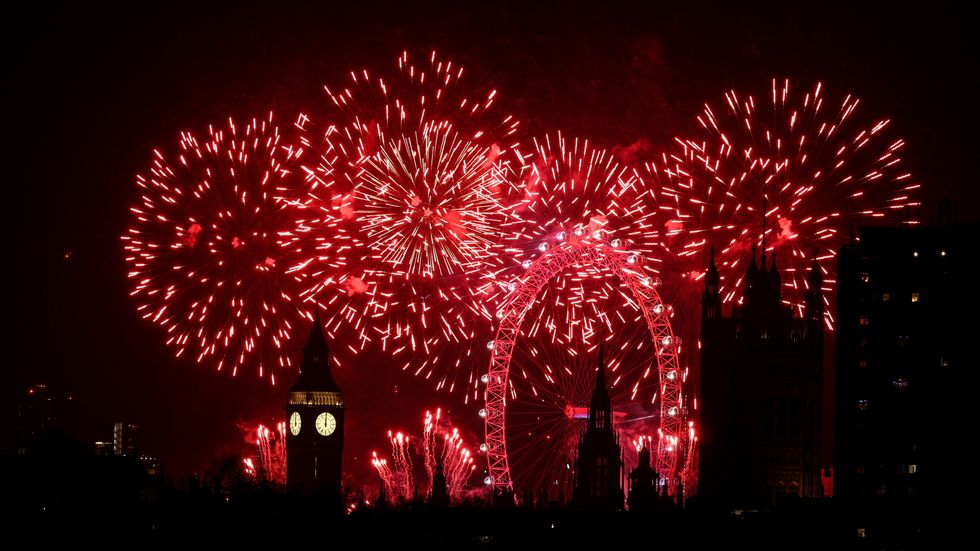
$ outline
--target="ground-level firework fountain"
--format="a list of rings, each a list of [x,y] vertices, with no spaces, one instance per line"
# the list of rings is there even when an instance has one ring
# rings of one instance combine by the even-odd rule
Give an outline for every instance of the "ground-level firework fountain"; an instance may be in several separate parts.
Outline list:
[[[439,470],[445,478],[447,495],[451,503],[458,503],[466,497],[471,476],[476,468],[473,455],[466,446],[458,429],[452,426],[444,416],[440,407],[433,413],[426,410],[423,422],[423,436],[418,440],[401,432],[389,431],[388,437],[391,448],[390,460],[372,452],[371,463],[381,478],[389,502],[395,504],[408,501],[419,495],[427,496],[435,476]],[[424,469],[424,477],[415,471],[419,455]]]
[[[284,486],[286,482],[286,471],[285,422],[280,422],[272,429],[262,424],[247,430],[246,441],[250,446],[249,451],[242,460],[245,473],[257,480],[280,486]]]

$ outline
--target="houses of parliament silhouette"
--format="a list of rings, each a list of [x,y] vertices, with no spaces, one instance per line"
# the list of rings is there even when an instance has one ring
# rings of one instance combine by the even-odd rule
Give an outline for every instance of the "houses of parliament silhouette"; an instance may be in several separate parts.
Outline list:
[[[815,261],[809,270],[803,319],[794,317],[791,309],[782,302],[776,254],[767,257],[764,244],[759,263],[754,245],[745,277],[742,304],[734,306],[729,317],[722,316],[720,280],[712,249],[702,297],[700,376],[700,420],[701,424],[699,490],[700,500],[732,508],[758,508],[772,506],[786,496],[822,497],[820,459],[824,329],[824,303],[821,295],[822,275]]]

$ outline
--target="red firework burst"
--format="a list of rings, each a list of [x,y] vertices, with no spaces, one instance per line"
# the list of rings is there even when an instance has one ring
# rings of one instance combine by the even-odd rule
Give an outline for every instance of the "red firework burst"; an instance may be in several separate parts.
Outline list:
[[[512,198],[510,209],[511,217],[507,224],[505,269],[496,273],[495,298],[491,303],[500,304],[513,287],[513,283],[535,259],[550,248],[565,242],[574,244],[587,239],[606,240],[614,247],[629,248],[636,268],[655,278],[660,268],[655,253],[659,240],[656,190],[646,188],[631,170],[617,163],[608,151],[593,146],[586,140],[565,138],[559,133],[534,142],[534,152],[524,157],[521,169],[508,191]],[[539,299],[542,309],[528,335],[533,340],[539,331],[547,332],[550,340],[566,345],[584,344],[591,346],[598,342],[597,333],[614,331],[616,322],[635,318],[638,313],[634,300],[616,276],[600,266],[588,265],[561,274]]]
[[[291,281],[283,262],[284,250],[278,245],[278,233],[291,225],[287,205],[277,200],[275,191],[293,177],[296,158],[292,151],[280,147],[281,135],[272,115],[241,125],[230,119],[226,128],[210,127],[203,141],[190,131],[181,133],[176,152],[170,155],[156,149],[151,169],[135,178],[141,197],[131,209],[132,224],[122,239],[129,278],[139,314],[166,329],[168,343],[179,357],[188,354],[200,363],[208,363],[236,374],[244,366],[254,367],[260,377],[268,376],[274,385],[277,371],[291,367],[288,345],[302,314],[289,290]]]
[[[336,124],[319,130],[304,116],[297,123],[303,133],[299,149],[310,151],[305,168],[309,191],[303,203],[312,215],[302,236],[293,236],[292,246],[306,249],[334,248],[334,253],[320,254],[291,268],[306,279],[302,299],[322,306],[330,318],[325,327],[332,334],[345,326],[355,334],[353,352],[370,344],[404,358],[403,368],[452,391],[459,382],[477,383],[467,361],[475,353],[470,344],[491,316],[481,301],[486,273],[493,272],[505,213],[499,198],[508,151],[515,148],[516,119],[494,115],[495,90],[473,93],[460,83],[463,69],[432,54],[424,65],[416,66],[403,54],[394,75],[352,72],[350,87],[337,90],[326,89]]]
[[[646,165],[646,174],[662,187],[661,200],[673,210],[664,227],[664,247],[672,260],[674,279],[697,282],[706,265],[706,249],[714,246],[722,281],[722,292],[725,302],[741,301],[741,281],[753,246],[761,249],[776,263],[782,277],[784,302],[801,314],[807,288],[806,272],[815,257],[824,275],[824,301],[829,304],[835,282],[833,261],[837,250],[847,238],[849,225],[877,222],[889,216],[897,218],[911,207],[919,205],[915,197],[920,186],[900,163],[905,141],[894,136],[890,120],[861,118],[858,109],[860,100],[850,94],[839,100],[826,100],[822,84],[794,95],[789,81],[774,81],[765,97],[728,92],[720,112],[707,104],[698,119],[703,131],[699,137],[677,140],[674,149],[657,162]],[[678,286],[689,295],[700,290],[699,285]],[[826,308],[826,323],[833,328],[833,308]],[[915,223],[905,214],[905,223]]]

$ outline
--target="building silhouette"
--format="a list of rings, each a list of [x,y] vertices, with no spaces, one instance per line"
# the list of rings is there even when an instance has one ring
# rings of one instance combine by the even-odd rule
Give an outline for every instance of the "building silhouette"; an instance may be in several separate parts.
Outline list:
[[[730,317],[723,316],[720,292],[720,280],[712,249],[702,299],[700,385],[701,446],[699,480],[699,495],[707,502],[734,508],[763,508],[773,505],[785,496],[818,497],[822,495],[820,460],[824,305],[821,297],[822,275],[815,262],[810,269],[807,278],[808,291],[802,319],[796,318],[781,298],[781,283],[775,252],[767,259],[764,243],[760,264],[754,246],[745,278],[742,303],[733,307]]]
[[[341,496],[342,462],[344,435],[344,405],[341,390],[334,379],[330,367],[330,352],[317,314],[303,352],[303,362],[299,377],[290,389],[286,409],[288,432],[286,441],[287,457],[287,490],[296,493]]]
[[[450,502],[447,485],[447,481],[444,471],[443,459],[439,457],[434,471],[432,477],[432,486],[430,496],[430,505],[437,508],[444,508],[449,506]]]
[[[589,407],[588,426],[580,441],[575,462],[575,477],[572,503],[573,507],[585,509],[622,509],[624,502],[622,483],[623,473],[623,459],[618,437],[612,427],[612,407],[606,384],[605,373],[604,350],[601,344],[595,385]]]
[[[658,504],[658,487],[659,477],[656,471],[651,467],[651,453],[645,441],[643,446],[638,455],[638,466],[629,472],[628,493],[628,504],[629,510],[638,512],[654,510]]]
[[[903,499],[926,499],[929,510],[952,498],[967,470],[966,455],[961,451],[967,412],[967,369],[977,366],[973,344],[979,302],[974,287],[974,253],[980,232],[977,225],[921,228],[860,228],[860,238],[840,250],[838,273],[834,496],[857,506]]]

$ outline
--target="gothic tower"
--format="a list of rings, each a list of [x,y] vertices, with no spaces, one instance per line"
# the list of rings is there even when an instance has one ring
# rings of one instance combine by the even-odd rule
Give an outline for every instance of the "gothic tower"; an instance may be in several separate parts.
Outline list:
[[[318,313],[304,348],[302,367],[298,378],[289,391],[286,409],[289,432],[287,436],[287,488],[290,492],[341,496],[342,459],[344,438],[344,405],[341,390],[333,378],[329,363],[330,354]]]
[[[705,275],[705,284],[702,296],[702,320],[719,318],[721,314],[720,276],[715,263],[714,254],[714,248],[710,248],[710,259],[708,268]]]
[[[612,407],[605,380],[604,350],[600,344],[598,371],[589,410],[588,426],[579,444],[576,465],[573,506],[586,509],[622,509],[624,500],[622,481],[623,458],[618,438],[612,427]]]

